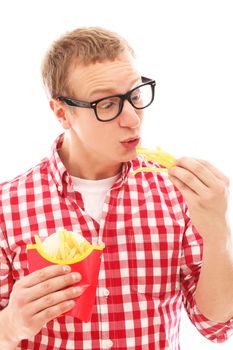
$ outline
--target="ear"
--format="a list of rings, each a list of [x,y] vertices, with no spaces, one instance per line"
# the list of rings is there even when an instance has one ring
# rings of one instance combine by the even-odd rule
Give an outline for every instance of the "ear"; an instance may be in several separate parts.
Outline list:
[[[61,101],[55,99],[51,99],[49,102],[50,107],[54,113],[58,120],[61,124],[64,129],[68,129],[71,127],[69,119],[69,114],[67,113],[67,109],[64,103]]]

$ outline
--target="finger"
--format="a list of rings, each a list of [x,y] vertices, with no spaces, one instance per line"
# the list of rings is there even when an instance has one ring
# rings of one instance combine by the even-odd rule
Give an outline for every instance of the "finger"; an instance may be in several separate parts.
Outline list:
[[[169,178],[177,189],[181,192],[182,196],[184,197],[188,204],[189,200],[191,202],[197,198],[198,194],[195,192],[188,186],[183,182],[176,177],[173,176],[169,174]]]
[[[168,172],[171,177],[172,175],[173,180],[171,181],[176,185],[178,189],[183,189],[188,188],[197,194],[205,190],[206,186],[196,175],[191,172],[191,171],[179,166],[175,166],[175,167],[170,168]]]
[[[22,280],[21,285],[25,287],[31,287],[37,285],[37,284],[57,276],[65,275],[71,271],[71,268],[67,265],[51,265],[53,266],[46,267],[42,269],[36,271],[30,274],[23,279]]]
[[[206,166],[204,161],[202,162],[196,159],[192,158],[182,158],[178,160],[177,159],[176,166],[188,170],[191,174],[185,173],[183,173],[183,176],[181,180],[187,184],[187,186],[189,182],[192,178],[193,180],[192,174],[196,177],[206,186],[209,187],[214,187],[216,183],[216,180],[218,183],[219,179],[207,166]]]
[[[207,161],[200,159],[196,159],[201,163],[207,168],[219,179],[223,181],[224,181],[225,184],[229,185],[229,179],[217,168],[213,165]]]
[[[39,299],[32,301],[29,306],[33,315],[40,312],[48,308],[61,303],[65,301],[71,300],[80,296],[86,289],[86,287],[80,286],[74,286],[69,288],[68,288],[46,295]]]
[[[68,300],[63,302],[43,310],[35,315],[33,318],[33,322],[41,325],[41,327],[48,322],[58,317],[64,313],[71,310],[75,305],[75,301],[73,300]]]
[[[80,282],[81,278],[80,274],[76,272],[74,272],[68,274],[52,278],[42,282],[30,288],[30,292],[29,301],[34,300],[36,300],[42,297],[63,289],[73,284]]]

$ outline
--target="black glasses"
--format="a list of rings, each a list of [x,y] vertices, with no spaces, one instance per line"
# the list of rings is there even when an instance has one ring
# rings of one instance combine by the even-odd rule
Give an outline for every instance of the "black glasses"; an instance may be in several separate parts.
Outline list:
[[[88,102],[82,101],[62,96],[58,96],[55,98],[61,101],[72,107],[90,108],[94,109],[96,117],[99,121],[105,122],[110,121],[118,117],[122,111],[125,99],[136,109],[143,109],[149,106],[153,102],[154,98],[154,93],[156,81],[145,77],[141,77],[142,81],[142,84],[134,88],[125,94],[118,94],[99,99],[92,102]]]

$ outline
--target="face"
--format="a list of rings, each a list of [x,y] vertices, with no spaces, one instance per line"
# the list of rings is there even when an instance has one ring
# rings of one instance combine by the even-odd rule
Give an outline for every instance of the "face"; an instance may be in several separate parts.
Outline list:
[[[68,131],[72,145],[72,149],[76,150],[77,158],[86,157],[93,166],[95,163],[107,167],[117,167],[124,162],[128,161],[136,156],[136,147],[140,141],[141,127],[143,114],[143,110],[136,110],[126,99],[121,113],[116,119],[106,122],[102,122],[97,120],[93,109],[72,107],[62,104],[63,111],[62,118],[59,119],[63,126]],[[136,68],[135,61],[129,53],[123,53],[119,58],[114,61],[110,61],[83,66],[77,65],[70,74],[69,85],[72,92],[72,96],[67,96],[83,101],[91,102],[115,94],[123,94],[141,84],[141,78]]]

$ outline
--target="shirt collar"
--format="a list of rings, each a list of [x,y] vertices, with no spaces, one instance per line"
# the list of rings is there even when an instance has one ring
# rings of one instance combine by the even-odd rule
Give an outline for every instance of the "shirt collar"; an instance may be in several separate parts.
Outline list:
[[[113,186],[112,189],[118,188],[122,186],[123,186],[123,184],[127,181],[129,173],[131,166],[131,162],[129,161],[130,162],[123,163],[121,173],[121,175]]]
[[[53,144],[51,150],[51,155],[49,160],[50,164],[51,174],[59,192],[62,193],[64,189],[64,185],[66,185],[66,189],[68,185],[72,185],[72,180],[60,158],[59,153],[59,149],[60,149],[63,142],[64,134],[60,134],[57,138]]]

